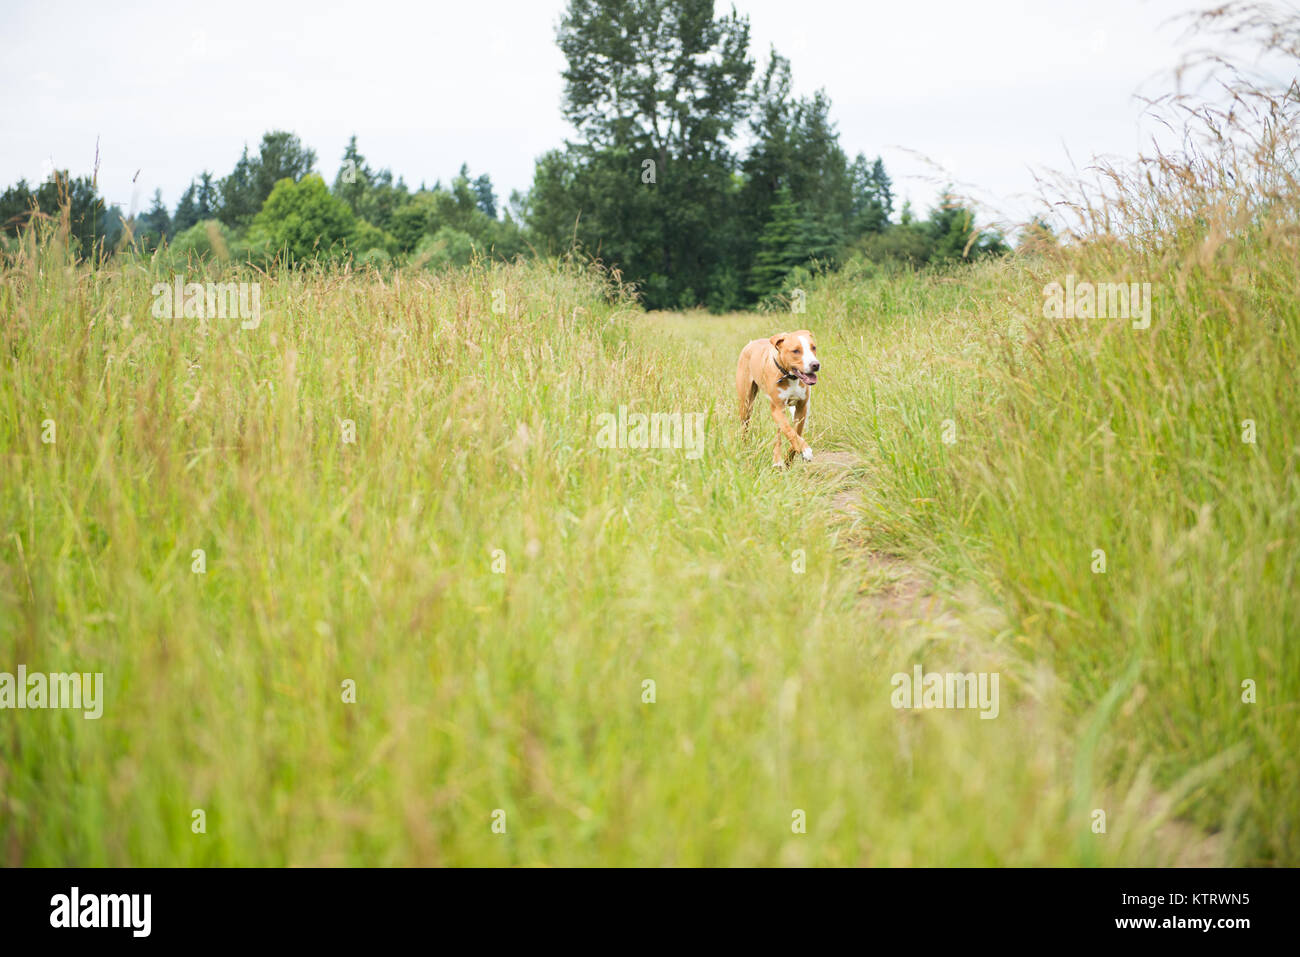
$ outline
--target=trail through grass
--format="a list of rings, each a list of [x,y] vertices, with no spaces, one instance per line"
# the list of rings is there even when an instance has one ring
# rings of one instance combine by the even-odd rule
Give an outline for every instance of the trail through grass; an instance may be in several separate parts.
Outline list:
[[[1020,725],[1010,737],[1026,732],[1044,752],[1073,756],[1077,766],[1088,767],[1096,743],[1080,739],[1075,728],[1061,721],[1037,721],[1036,706],[1062,699],[1055,675],[1032,666],[1007,639],[1012,634],[1005,613],[982,596],[976,583],[941,575],[915,554],[890,553],[899,546],[889,532],[888,514],[878,501],[870,507],[865,493],[880,468],[880,448],[852,444],[856,438],[840,426],[844,396],[877,391],[859,376],[872,376],[880,366],[878,355],[837,340],[846,353],[825,357],[824,386],[817,388],[808,438],[817,453],[813,464],[795,463],[790,476],[806,499],[804,512],[822,515],[844,578],[858,583],[854,605],[863,634],[893,661],[910,653],[929,670],[988,668],[1019,680],[1035,706],[1021,704],[1010,720]],[[673,354],[697,354],[706,368],[729,370],[745,341],[802,324],[802,316],[734,314],[726,316],[652,313],[642,329],[646,341],[672,362]],[[1122,826],[1136,829],[1149,843],[1144,860],[1202,866],[1224,863],[1223,841],[1173,817],[1176,801],[1153,791],[1143,779],[1124,800]],[[760,397],[750,424],[753,434],[741,453],[760,463],[773,434]],[[772,583],[774,588],[788,590],[793,604],[800,602],[801,586],[798,576]],[[729,376],[719,376],[724,394],[716,400],[724,407],[731,394]],[[1085,861],[1097,860],[1082,841],[1078,849]],[[754,522],[785,520],[780,516],[755,516]],[[1076,800],[1070,812],[1077,814],[1083,802]],[[905,727],[911,715],[899,715]]]

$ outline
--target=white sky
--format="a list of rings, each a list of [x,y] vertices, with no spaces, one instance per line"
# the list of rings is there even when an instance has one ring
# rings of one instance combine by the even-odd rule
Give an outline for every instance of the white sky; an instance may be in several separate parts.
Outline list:
[[[372,167],[389,167],[411,186],[449,180],[465,161],[475,175],[488,171],[503,204],[512,189],[529,186],[535,157],[573,134],[560,115],[562,58],[553,38],[564,0],[475,0],[471,2],[228,2],[217,4],[0,0],[5,52],[0,69],[0,186],[41,180],[52,166],[88,174],[99,138],[101,190],[111,202],[141,210],[157,187],[171,209],[192,177],[206,167],[220,177],[231,170],[245,143],[254,148],[266,129],[292,130],[318,154],[318,169],[331,183],[351,133]],[[1203,4],[1170,0],[867,2],[860,0],[737,0],[735,7],[750,17],[752,49],[761,67],[771,44],[791,60],[797,93],[827,89],[846,153],[882,154],[899,193],[923,213],[937,193],[911,149],[941,162],[992,209],[1017,218],[1031,208],[1032,168],[1082,166],[1095,154],[1133,155],[1147,140],[1133,93],[1165,93],[1180,52],[1181,26],[1166,24],[1170,17]]]

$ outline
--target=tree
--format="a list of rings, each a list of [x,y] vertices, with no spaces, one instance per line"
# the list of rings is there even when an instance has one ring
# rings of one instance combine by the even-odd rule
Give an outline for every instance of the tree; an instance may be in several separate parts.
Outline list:
[[[228,226],[248,224],[255,217],[260,209],[265,197],[259,197],[254,183],[254,161],[245,145],[240,158],[237,162],[233,171],[221,180],[219,186],[221,201],[221,221]],[[179,210],[176,218],[180,218]]]
[[[781,291],[782,283],[788,274],[808,259],[807,227],[789,185],[783,183],[778,189],[768,220],[758,240],[755,260],[751,273],[750,293],[758,300]]]
[[[473,189],[476,196],[478,206],[489,218],[497,219],[497,201],[489,175],[485,173],[479,176],[473,183]]]
[[[296,182],[288,176],[276,184],[253,222],[255,232],[266,239],[269,251],[273,256],[284,250],[291,261],[300,261],[320,255],[341,255],[355,230],[355,216],[345,203],[331,195],[322,178],[312,173]]]
[[[200,220],[197,210],[196,196],[197,188],[193,180],[181,196],[172,219],[172,236],[186,231]]]
[[[481,211],[478,192],[475,184],[470,178],[470,172],[467,164],[463,163],[457,175],[452,181],[451,194],[454,199],[458,212],[464,217],[468,217],[474,211]]]
[[[195,200],[197,214],[200,220],[205,220],[211,218],[219,212],[220,198],[218,187],[211,172],[205,170],[199,178]]]
[[[539,161],[527,207],[530,227],[546,242],[564,249],[574,238],[600,256],[618,263],[629,277],[641,280],[647,305],[676,305],[684,293],[708,290],[717,282],[719,225],[730,218],[731,175],[736,164],[728,143],[746,110],[746,89],[754,68],[748,56],[748,21],[734,13],[715,19],[712,0],[572,0],[559,26],[558,41],[567,60],[563,112],[581,139]]]
[[[712,0],[572,0],[559,28],[559,45],[567,60],[563,113],[594,149],[616,148],[630,143],[648,147],[664,169],[670,160],[723,154],[724,142],[743,115],[745,89],[754,67],[747,55],[749,22],[735,13],[714,20]]]
[[[864,155],[859,153],[853,163],[851,173],[853,184],[853,232],[859,236],[880,232],[889,226],[894,204],[891,179],[887,174],[880,156],[869,166]]]
[[[166,239],[172,235],[172,227],[171,218],[163,201],[161,191],[156,189],[153,195],[151,207],[148,211],[139,217],[136,223],[135,234],[136,239],[144,249],[155,249]]]
[[[907,219],[880,232],[866,234],[856,248],[867,261],[902,263],[915,267],[922,266],[929,261],[933,247],[933,241],[924,223],[917,223],[912,220],[909,213]]]
[[[937,263],[968,260],[1005,253],[1008,248],[1001,234],[995,231],[981,231],[976,228],[974,212],[966,206],[949,189],[944,191],[937,206],[932,210],[926,225],[932,242],[930,261]]]
[[[802,99],[793,96],[789,61],[772,49],[768,65],[753,87],[750,126],[753,144],[742,165],[743,181],[739,197],[739,259],[750,272],[749,290],[760,297],[772,292],[771,263],[758,267],[759,240],[767,228],[774,210],[779,209],[778,192],[787,188],[801,219],[799,261],[811,258],[833,262],[853,235],[854,184],[852,171],[829,116],[831,103],[823,91]]]
[[[356,135],[350,138],[332,188],[334,195],[344,201],[357,217],[385,231],[392,229],[394,215],[410,200],[410,194],[400,177],[395,184],[390,169],[373,170],[367,163],[357,147]]]
[[[464,236],[485,255],[509,258],[525,250],[526,246],[516,220],[509,215],[499,221],[484,208],[482,185],[490,191],[490,179],[485,175],[471,180],[467,165],[463,165],[448,189],[437,182],[432,189],[421,188],[393,213],[389,227],[395,249],[403,253],[419,253],[430,248],[426,240],[442,234],[444,248],[461,250],[464,246],[459,237]],[[433,257],[439,261],[458,261],[456,257],[445,258],[440,255]]]
[[[218,217],[228,226],[244,226],[251,222],[280,180],[288,178],[295,183],[311,172],[316,162],[316,153],[302,144],[296,135],[283,131],[271,131],[263,135],[258,155],[251,157],[246,145],[233,171],[220,181],[219,188],[221,202]]]
[[[469,234],[450,226],[443,226],[434,234],[424,237],[416,251],[414,259],[416,263],[433,267],[452,266],[464,266],[470,262],[474,252],[474,241]]]
[[[751,294],[766,295],[788,272],[787,261],[834,260],[854,234],[854,180],[830,115],[830,101],[823,91],[801,98],[793,96],[789,62],[774,51],[763,74],[755,80],[746,20],[734,13],[716,18],[711,0],[571,0],[557,37],[566,58],[564,113],[582,138],[540,158],[531,191],[521,206],[530,230],[553,248],[577,243],[620,269],[640,286],[644,303],[652,308],[707,303],[710,309],[735,308]],[[730,147],[739,125],[747,120],[753,144],[742,163]],[[789,249],[791,228],[797,220],[797,249]],[[757,259],[761,242],[766,242],[761,269]]]
[[[258,157],[252,168],[257,191],[265,200],[280,181],[287,178],[296,182],[312,172],[316,161],[316,153],[303,145],[296,135],[283,131],[272,131],[263,135]]]
[[[878,155],[873,163],[870,178],[872,193],[871,197],[874,205],[883,215],[884,221],[881,226],[887,225],[893,212],[893,202],[892,181],[886,172],[882,159]]]
[[[16,235],[26,225],[32,212],[34,196],[25,179],[21,179],[18,183],[6,189],[0,197],[0,234]]]
[[[195,224],[217,216],[221,195],[210,171],[206,171],[196,180],[192,180],[180,199],[171,223],[171,235],[186,231]]]
[[[80,257],[91,258],[97,246],[110,250],[121,236],[123,215],[120,209],[108,206],[99,195],[91,177],[73,177],[66,170],[56,172],[33,191],[23,179],[0,195],[0,230],[14,236],[35,216],[41,215],[66,221],[70,245]]]
[[[366,164],[364,156],[359,153],[356,137],[354,133],[350,138],[344,153],[339,171],[335,178],[332,188],[333,194],[347,204],[354,214],[360,215],[365,196],[370,186],[373,174]]]

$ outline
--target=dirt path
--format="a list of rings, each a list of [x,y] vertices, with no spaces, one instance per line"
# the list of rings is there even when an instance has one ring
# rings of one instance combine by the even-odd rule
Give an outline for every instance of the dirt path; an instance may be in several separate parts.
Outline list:
[[[876,616],[899,626],[911,621],[926,621],[947,626],[956,624],[956,618],[936,591],[933,579],[919,564],[904,557],[873,549],[865,520],[865,498],[862,482],[867,478],[867,461],[860,455],[852,451],[831,450],[818,452],[807,468],[825,473],[831,483],[830,506],[836,518],[834,524],[840,536],[840,544],[854,550],[866,567],[864,588],[860,593],[860,604]]]

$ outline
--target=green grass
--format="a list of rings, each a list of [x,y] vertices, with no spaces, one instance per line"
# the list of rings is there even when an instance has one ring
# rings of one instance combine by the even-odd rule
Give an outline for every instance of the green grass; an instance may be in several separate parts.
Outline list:
[[[172,278],[159,260],[73,268],[48,244],[11,258],[0,281],[0,670],[104,671],[108,697],[98,722],[68,711],[0,711],[0,862],[11,865],[776,865],[1297,863],[1297,658],[1296,334],[1300,309],[1292,293],[1246,308],[1288,266],[1277,249],[1252,261],[1249,287],[1178,269],[1140,277],[1156,284],[1158,318],[1150,331],[1041,319],[1041,288],[1068,266],[1034,261],[878,279],[845,272],[809,288],[807,316],[644,315],[595,271],[565,264],[482,265],[444,275],[307,272],[262,276],[262,325],[151,318],[151,284]],[[740,345],[787,325],[814,328],[826,366],[809,421],[813,449],[851,453],[857,465],[769,468],[772,422],[758,409],[747,439],[736,423],[732,379]],[[889,677],[913,666],[1001,674],[1001,713],[894,710]],[[598,448],[597,416],[618,410],[708,412],[705,452]],[[940,597],[941,613],[902,615],[889,600],[883,560]],[[1215,305],[1223,287],[1242,295],[1240,313]],[[1258,421],[1258,443],[1240,443],[1239,419]],[[1242,679],[1258,682],[1258,704],[1240,703]],[[1092,549],[1107,550],[1107,574],[1091,574]],[[1085,275],[1117,264],[1083,260],[1067,268]],[[1094,808],[1107,812],[1106,834],[1092,833]],[[206,834],[191,831],[192,810],[206,811]],[[41,443],[43,420],[56,421],[57,441]],[[791,832],[795,809],[807,812],[806,834]],[[191,571],[193,550],[206,550],[206,573]],[[506,834],[492,832],[493,810],[506,811]]]
[[[811,299],[827,356],[847,352],[836,373],[870,388],[835,390],[833,427],[847,444],[879,452],[871,477],[874,528],[890,547],[921,552],[953,580],[971,583],[1006,614],[1018,655],[1057,676],[1056,692],[1079,740],[1095,741],[1091,781],[1151,779],[1198,832],[1220,835],[1232,864],[1295,863],[1300,857],[1300,599],[1297,580],[1300,534],[1297,355],[1300,308],[1293,285],[1300,240],[1292,221],[1269,233],[1193,257],[1176,245],[1143,257],[1124,249],[1086,247],[1054,260],[995,264],[940,276],[861,284],[844,275],[822,285]],[[1155,298],[1153,326],[1142,331],[1123,321],[1042,319],[1042,287],[1069,272],[1095,281],[1151,281]],[[1106,552],[1105,573],[1093,573],[1094,548]],[[944,419],[956,426],[952,445],[941,440]],[[1255,442],[1242,441],[1246,419],[1256,422]],[[1242,701],[1246,680],[1255,683],[1256,703]]]

